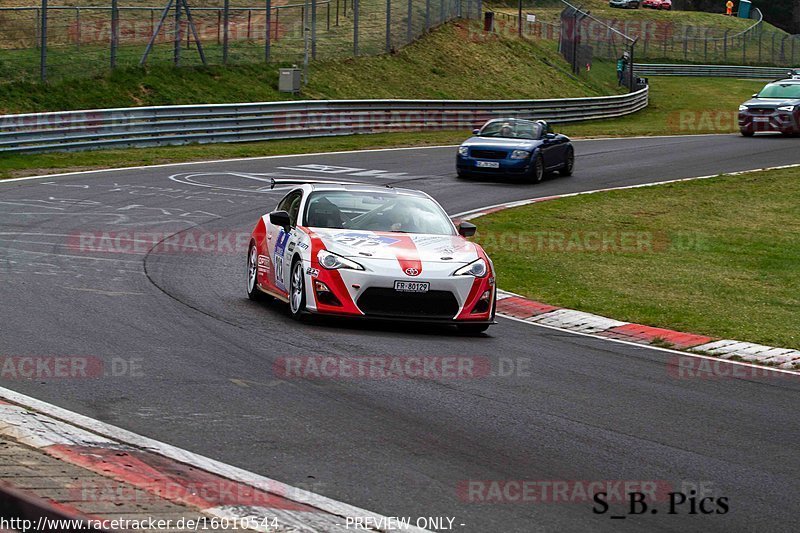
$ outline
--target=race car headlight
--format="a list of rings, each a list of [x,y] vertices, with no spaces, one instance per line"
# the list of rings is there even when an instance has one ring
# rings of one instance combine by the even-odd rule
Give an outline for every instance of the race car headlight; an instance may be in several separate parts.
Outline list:
[[[511,159],[526,159],[530,156],[530,152],[525,150],[514,150],[511,155]]]
[[[747,111],[749,110],[748,106],[744,105],[740,105],[738,108],[739,111]]]
[[[791,112],[792,112],[795,110],[795,106],[789,105],[787,106],[782,106],[777,108],[778,111]]]
[[[318,263],[324,268],[330,270],[344,269],[365,270],[363,266],[353,261],[333,253],[326,250],[320,250],[317,255]]]
[[[466,275],[480,278],[485,276],[488,271],[487,265],[484,259],[480,258],[456,270],[452,275],[456,276]]]
[[[460,146],[458,150],[458,154],[465,157],[468,156],[469,149],[465,146]]]

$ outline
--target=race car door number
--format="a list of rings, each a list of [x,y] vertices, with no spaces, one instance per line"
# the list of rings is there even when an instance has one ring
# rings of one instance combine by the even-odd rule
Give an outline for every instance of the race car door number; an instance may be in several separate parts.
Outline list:
[[[488,168],[499,168],[499,162],[483,161],[477,161],[476,164],[477,167]]]
[[[428,292],[429,288],[429,282],[418,282],[398,281],[394,281],[394,290],[401,292],[408,292],[423,293]]]

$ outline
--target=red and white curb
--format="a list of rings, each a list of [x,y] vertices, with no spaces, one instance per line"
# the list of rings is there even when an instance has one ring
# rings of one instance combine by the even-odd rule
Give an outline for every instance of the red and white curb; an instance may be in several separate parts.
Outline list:
[[[729,360],[734,363],[740,360],[746,363],[773,367],[785,371],[800,371],[800,350],[774,347],[735,340],[717,338],[627,322],[575,310],[562,308],[531,300],[519,295],[498,289],[497,313],[501,316],[562,330],[625,342],[648,345]],[[602,192],[646,187],[725,176],[733,176],[765,171],[800,167],[796,164],[706,176],[683,178],[652,183],[617,187],[534,198],[494,205],[457,214],[450,217],[457,221],[466,221],[508,209],[556,199]]]
[[[362,524],[370,524],[369,531],[395,531],[428,533],[426,530],[303,490],[130,432],[0,387],[0,433],[54,457],[154,495],[170,502],[194,508],[211,517],[234,519],[249,529],[274,532],[335,533],[366,529],[347,525],[347,518],[360,518]],[[278,527],[263,527],[277,522]]]

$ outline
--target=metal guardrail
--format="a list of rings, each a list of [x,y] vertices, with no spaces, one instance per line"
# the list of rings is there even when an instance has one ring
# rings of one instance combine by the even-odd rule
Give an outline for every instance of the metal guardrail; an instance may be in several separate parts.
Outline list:
[[[670,64],[635,64],[634,73],[638,76],[691,76],[714,77],[759,78],[765,78],[774,79],[786,77],[791,68],[787,67],[765,67],[722,65],[700,65],[690,64],[686,65]]]
[[[555,123],[618,117],[636,112],[648,105],[648,87],[633,93],[612,96],[562,99],[486,101],[482,100],[334,100],[126,108],[27,114],[0,116],[0,153],[66,151],[129,147],[146,147],[195,143],[241,142],[402,131],[473,128],[492,118],[507,117],[543,119]]]

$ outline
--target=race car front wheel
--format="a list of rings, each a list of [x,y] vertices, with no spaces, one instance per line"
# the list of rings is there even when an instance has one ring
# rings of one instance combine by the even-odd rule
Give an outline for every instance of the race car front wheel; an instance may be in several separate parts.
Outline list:
[[[249,299],[255,301],[262,301],[266,295],[258,289],[257,284],[258,258],[258,252],[255,243],[251,243],[247,257],[247,294]]]
[[[296,319],[300,320],[305,309],[306,302],[305,289],[305,283],[303,265],[301,260],[297,259],[292,266],[290,285],[289,304],[291,316]]]

